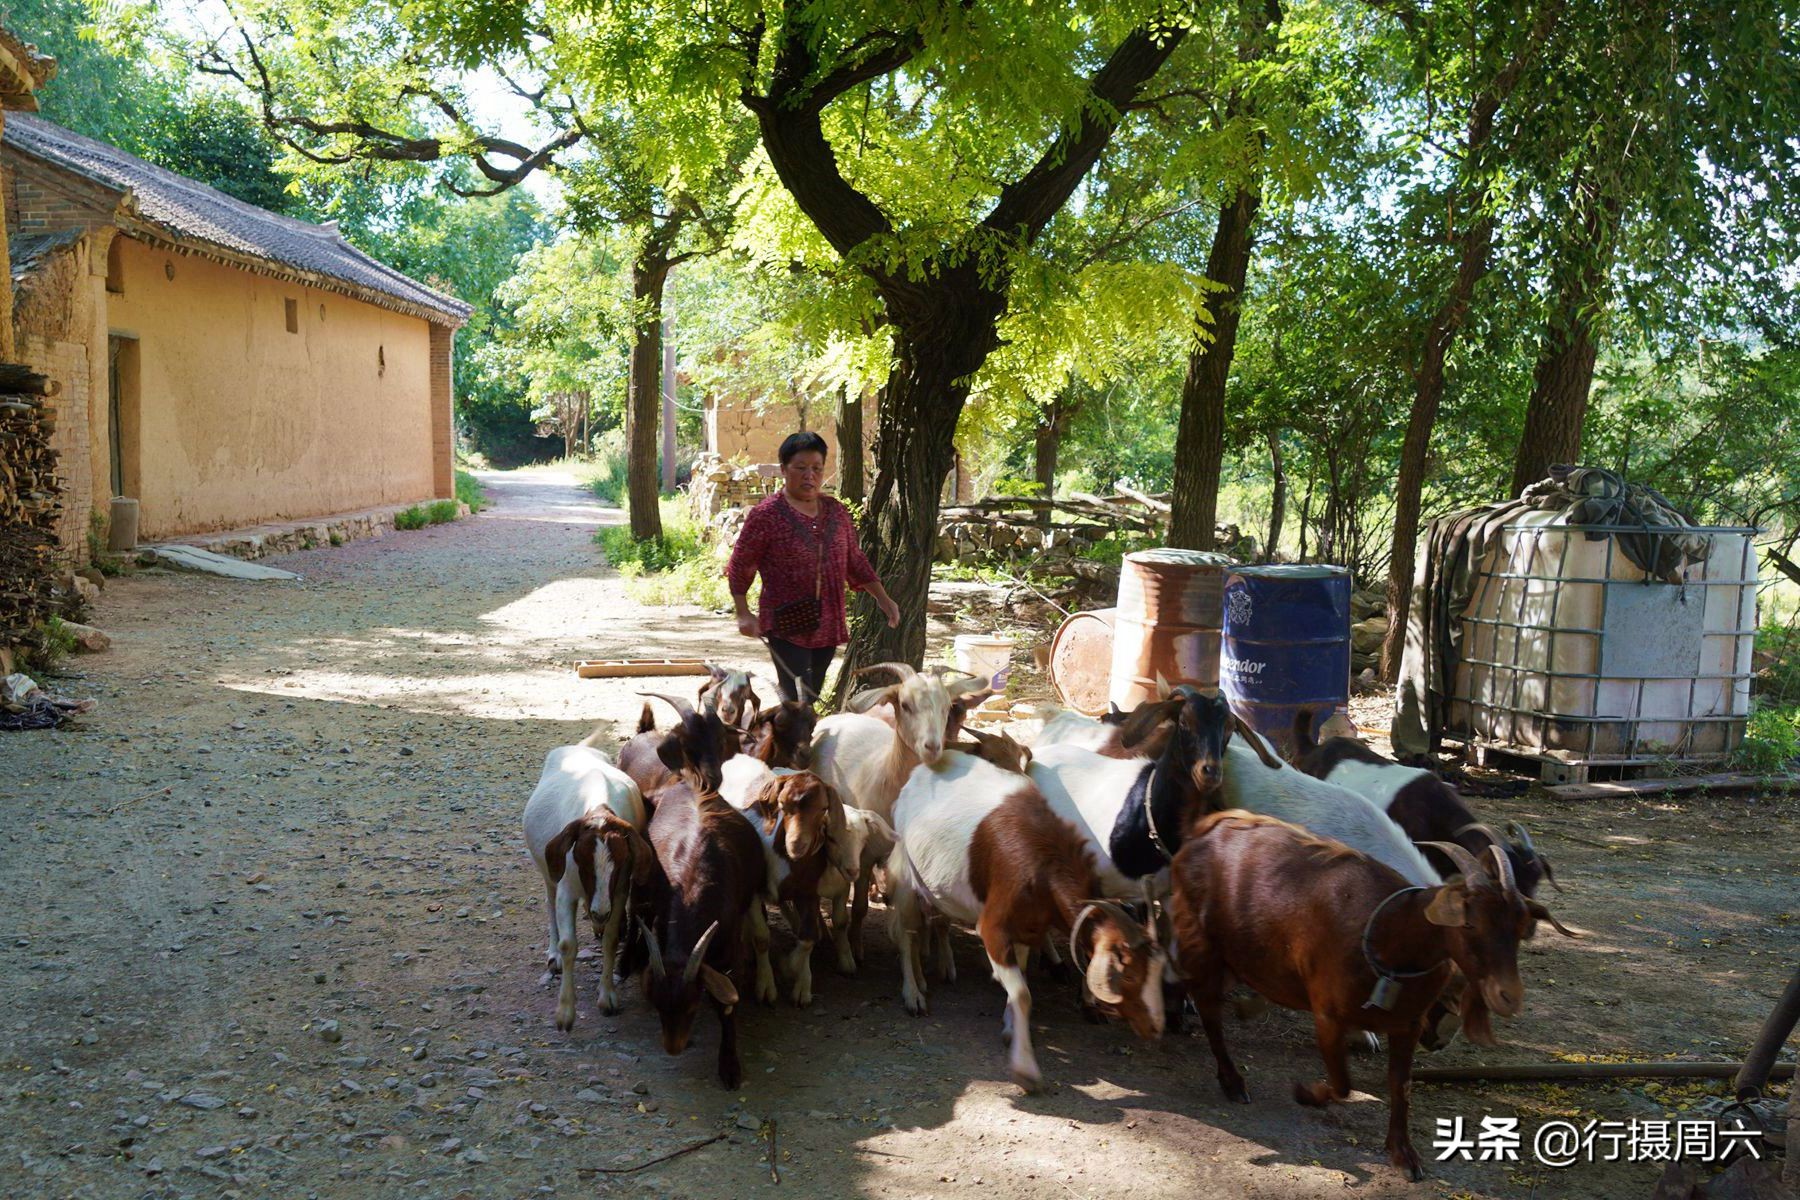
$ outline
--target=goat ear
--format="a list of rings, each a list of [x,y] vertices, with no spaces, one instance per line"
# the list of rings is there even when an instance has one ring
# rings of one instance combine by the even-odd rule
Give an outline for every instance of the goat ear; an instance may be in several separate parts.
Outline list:
[[[879,688],[867,689],[851,696],[845,705],[846,712],[865,713],[879,704],[885,702],[892,702],[897,698],[898,690],[897,686],[891,685]]]
[[[711,966],[703,963],[700,967],[700,977],[705,989],[714,1000],[727,1008],[734,1006],[739,1002],[738,992],[728,977]]]
[[[664,737],[657,747],[656,753],[660,762],[671,772],[680,773],[684,765],[685,759],[677,729]]]
[[[1427,905],[1425,911],[1426,918],[1430,923],[1445,927],[1464,927],[1467,923],[1466,898],[1464,888],[1459,886],[1441,886]]]
[[[1491,1025],[1491,1013],[1481,995],[1480,987],[1470,984],[1465,990],[1460,1007],[1461,1032],[1465,1039],[1474,1044],[1485,1046],[1497,1046],[1498,1042]]]
[[[1172,717],[1181,702],[1177,698],[1143,702],[1124,718],[1120,725],[1119,742],[1123,747],[1130,748],[1145,740],[1162,722]]]
[[[634,827],[628,825],[625,834],[630,874],[633,883],[640,886],[649,882],[655,859],[654,851],[643,834]]]
[[[847,818],[844,805],[836,789],[828,783],[821,781],[820,786],[824,789],[827,805],[827,853],[829,863],[852,878],[859,872],[860,865],[852,855]]]
[[[553,837],[547,844],[544,851],[546,872],[552,884],[559,884],[566,869],[567,857],[579,833],[581,822],[578,820],[571,823]]]
[[[1273,770],[1279,770],[1285,765],[1273,752],[1261,735],[1240,717],[1233,713],[1230,719],[1232,725],[1250,748],[1254,750],[1265,766]]]

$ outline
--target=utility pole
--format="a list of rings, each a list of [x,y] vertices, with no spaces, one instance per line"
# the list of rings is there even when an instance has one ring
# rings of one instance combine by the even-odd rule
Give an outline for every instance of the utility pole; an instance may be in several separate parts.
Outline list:
[[[673,493],[676,485],[676,361],[672,317],[665,317],[663,325],[663,370],[661,484],[664,493]]]

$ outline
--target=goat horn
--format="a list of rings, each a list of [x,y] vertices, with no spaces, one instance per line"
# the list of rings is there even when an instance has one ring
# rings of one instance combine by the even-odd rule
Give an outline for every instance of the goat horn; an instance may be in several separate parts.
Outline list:
[[[1459,837],[1472,830],[1481,833],[1490,839],[1495,845],[1503,845],[1507,844],[1505,840],[1489,826],[1480,822],[1471,822],[1456,829],[1452,836]]]
[[[672,706],[684,720],[695,715],[695,710],[689,702],[682,698],[660,693],[638,692],[643,696],[660,699]]]
[[[1085,922],[1100,905],[1100,901],[1088,901],[1079,911],[1070,931],[1070,959],[1080,973],[1085,975],[1087,965],[1083,960],[1079,950],[1079,934]]]
[[[665,968],[658,940],[652,930],[640,916],[638,923],[648,945],[649,962],[648,966],[653,978],[661,979],[665,974]]]
[[[719,928],[719,921],[715,919],[695,945],[688,960],[683,977],[684,983],[691,983],[697,977],[708,947]]]
[[[1547,921],[1563,936],[1579,939],[1580,935],[1563,926],[1555,917],[1545,905],[1538,901],[1531,899],[1526,901],[1527,909],[1535,919]]]
[[[1231,719],[1234,727],[1267,767],[1273,770],[1280,770],[1284,765],[1256,730],[1251,727],[1242,717],[1233,712]]]
[[[1128,941],[1134,946],[1142,945],[1150,938],[1144,926],[1115,902],[1102,900],[1097,903],[1097,907],[1108,914],[1119,924],[1126,934]]]
[[[1481,880],[1484,874],[1477,861],[1464,847],[1452,842],[1426,841],[1417,843],[1421,846],[1439,850],[1451,859],[1469,885],[1473,886]]]
[[[1511,863],[1504,846],[1497,841],[1489,847],[1489,852],[1496,864],[1495,877],[1500,881],[1504,894],[1511,896],[1520,896]]]
[[[915,677],[918,673],[911,665],[903,662],[888,661],[875,664],[859,669],[856,673],[858,677],[882,670],[888,670],[894,672],[902,681]]]

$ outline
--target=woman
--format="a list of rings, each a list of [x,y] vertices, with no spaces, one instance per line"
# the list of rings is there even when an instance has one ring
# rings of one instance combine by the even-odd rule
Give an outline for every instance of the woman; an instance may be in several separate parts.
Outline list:
[[[826,673],[837,647],[848,640],[845,606],[845,585],[872,594],[890,627],[898,625],[899,612],[860,547],[849,511],[839,502],[821,493],[828,447],[819,433],[799,431],[785,439],[778,454],[785,487],[750,510],[732,552],[727,573],[741,634],[763,638],[769,647],[783,699],[799,700],[803,683],[808,701],[822,694]],[[751,581],[760,571],[762,584],[758,615],[749,611],[747,596]]]

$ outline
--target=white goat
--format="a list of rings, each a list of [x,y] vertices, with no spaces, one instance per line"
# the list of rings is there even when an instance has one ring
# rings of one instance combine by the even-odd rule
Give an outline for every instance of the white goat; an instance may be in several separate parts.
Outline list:
[[[601,736],[599,730],[579,744],[555,748],[547,755],[539,781],[526,804],[522,820],[525,840],[544,881],[549,932],[546,963],[562,975],[556,1026],[567,1032],[575,1023],[575,963],[578,917],[584,909],[602,942],[600,1001],[602,1012],[614,1014],[620,1009],[614,978],[626,890],[634,879],[646,879],[654,854],[644,836],[648,815],[637,785],[592,744]]]
[[[836,790],[847,807],[871,812],[890,824],[894,802],[915,766],[936,764],[943,753],[951,703],[957,696],[987,688],[989,680],[970,677],[946,682],[939,671],[919,672],[906,663],[888,662],[866,668],[858,674],[887,669],[901,677],[899,683],[857,692],[847,703],[848,712],[833,715],[819,721],[812,748],[811,769]],[[860,953],[862,920],[873,870],[864,866],[855,883],[856,896],[848,933],[853,950]],[[891,704],[895,719],[893,727],[864,713],[881,703]],[[840,931],[834,924],[833,937],[842,957]]]
[[[1046,719],[1038,735],[1033,742],[1034,752],[1053,746],[1073,746],[1097,752],[1101,747],[1112,743],[1117,738],[1118,728],[1069,709],[1059,709]]]
[[[1251,748],[1236,740],[1226,748],[1221,807],[1241,809],[1278,818],[1356,849],[1399,872],[1411,885],[1437,887],[1443,880],[1408,836],[1378,802],[1285,765],[1272,767]]]

